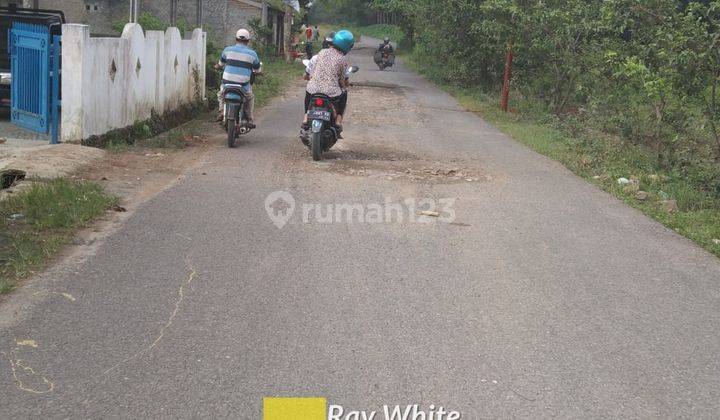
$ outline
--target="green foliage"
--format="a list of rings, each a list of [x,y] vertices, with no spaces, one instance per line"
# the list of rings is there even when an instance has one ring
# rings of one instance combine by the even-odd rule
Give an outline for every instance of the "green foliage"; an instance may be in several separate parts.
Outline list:
[[[24,222],[36,229],[65,228],[73,228],[82,226],[116,202],[114,198],[107,196],[99,185],[91,183],[78,183],[63,179],[58,179],[46,184],[37,184],[33,186],[26,192],[16,197],[11,198],[3,210],[24,214]]]
[[[262,24],[262,20],[256,17],[249,20],[248,23],[254,35],[254,42],[258,45],[265,46],[271,44],[273,35],[273,28]]]
[[[364,25],[376,23],[374,20],[376,16],[376,11],[368,7],[368,0],[317,0],[313,2],[313,6],[310,11],[309,19],[313,22],[323,22],[336,24],[339,23],[348,23],[354,25]]]
[[[266,57],[272,55],[277,55],[277,50],[276,46],[272,45],[273,31],[272,27],[266,25],[262,25],[262,22],[260,18],[251,18],[248,23],[254,35],[253,45],[252,46],[260,57]]]
[[[514,56],[512,83],[514,104],[521,112],[544,113],[546,120],[609,134],[623,139],[625,147],[639,147],[652,156],[654,165],[679,173],[697,172],[696,168],[703,167],[698,187],[720,197],[717,187],[720,182],[720,108],[717,97],[720,78],[720,0],[688,1],[652,0],[451,0],[440,2],[432,0],[373,0],[374,9],[402,14],[401,27],[415,44],[414,54],[426,75],[434,81],[459,88],[497,93],[501,86],[506,52],[510,45]]]
[[[295,63],[287,63],[283,58],[272,58],[263,60],[263,75],[256,78],[253,89],[256,99],[256,107],[261,107],[267,104],[272,98],[276,97],[289,85],[293,83],[300,78],[303,73],[303,67]]]
[[[219,61],[223,49],[209,40],[206,45],[206,69],[205,80],[207,95],[210,100],[212,97],[212,91],[218,91],[222,78],[222,72],[214,67]]]
[[[398,45],[403,45],[405,42],[405,34],[401,28],[395,25],[383,24],[374,25],[359,27],[352,27],[350,28],[354,33],[378,39],[382,39],[388,37],[394,42],[398,43]]]
[[[57,252],[71,237],[72,229],[82,227],[105,212],[109,208],[117,204],[117,198],[107,195],[98,184],[90,183],[80,183],[61,178],[45,183],[38,183],[28,190],[20,192],[0,203],[0,280],[0,294],[11,290],[17,279],[29,274]]]
[[[143,12],[138,17],[138,23],[145,31],[150,30],[157,30],[164,31],[172,25],[147,12]],[[179,29],[182,37],[185,32],[192,30],[192,27],[182,18],[180,18],[175,26]],[[122,20],[115,22],[112,26],[113,30],[119,34],[121,34],[125,25],[129,22],[126,20]]]

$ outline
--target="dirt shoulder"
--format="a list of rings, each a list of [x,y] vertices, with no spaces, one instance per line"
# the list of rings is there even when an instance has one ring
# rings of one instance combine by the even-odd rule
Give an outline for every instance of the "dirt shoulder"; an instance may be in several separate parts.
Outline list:
[[[224,138],[217,125],[207,121],[209,117],[194,120],[158,137],[179,136],[184,144],[183,148],[159,148],[138,146],[122,151],[106,152],[104,158],[85,165],[73,174],[72,178],[82,181],[92,181],[102,185],[107,192],[120,198],[122,206],[131,209],[143,202],[173,183],[186,171],[202,160],[206,153],[211,147],[221,145]]]
[[[116,231],[141,204],[182,178],[184,173],[202,160],[211,147],[222,147],[224,136],[222,130],[210,120],[210,115],[204,115],[155,138],[121,149],[106,150],[71,144],[24,147],[7,147],[0,149],[0,173],[6,184],[0,195],[0,294],[16,289],[19,282],[31,284],[35,275],[51,265],[74,265],[93,253],[104,238]],[[157,147],[171,143],[172,147]]]

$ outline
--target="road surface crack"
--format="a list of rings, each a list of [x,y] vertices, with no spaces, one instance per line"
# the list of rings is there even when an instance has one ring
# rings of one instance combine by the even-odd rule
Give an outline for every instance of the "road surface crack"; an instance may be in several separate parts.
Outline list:
[[[16,340],[17,346],[8,352],[0,352],[9,362],[12,376],[15,384],[17,388],[23,391],[38,395],[50,393],[54,390],[54,383],[42,375],[35,371],[33,367],[26,363],[25,360],[17,357],[16,353],[21,347],[25,346],[37,348],[37,343],[33,340],[24,340],[20,341]],[[33,386],[28,384],[29,380],[33,378],[41,379],[42,383],[38,383]],[[23,379],[22,374],[28,375],[28,379]]]
[[[141,357],[149,352],[162,340],[165,335],[167,330],[173,325],[174,321],[180,310],[185,296],[185,288],[189,286],[196,276],[196,272],[192,265],[188,257],[186,260],[186,265],[188,272],[186,279],[181,284],[176,293],[177,296],[175,301],[174,308],[163,327],[159,331],[155,338],[149,346],[139,351],[129,358],[125,359],[106,370],[103,374],[106,375],[120,366],[130,361]]]

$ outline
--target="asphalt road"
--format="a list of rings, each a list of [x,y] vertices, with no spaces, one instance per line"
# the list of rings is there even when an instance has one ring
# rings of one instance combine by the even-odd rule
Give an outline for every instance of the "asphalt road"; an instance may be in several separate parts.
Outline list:
[[[140,206],[118,229],[77,262],[59,264],[0,302],[0,418],[260,418],[263,396],[321,396],[350,410],[380,410],[384,404],[434,404],[462,412],[464,420],[494,417],[661,417],[718,418],[720,409],[720,261],[692,243],[505,136],[477,116],[463,111],[454,100],[401,66],[381,73],[373,67],[368,48],[352,54],[363,69],[355,78],[344,140],[318,165],[295,137],[301,114],[302,86],[261,112],[258,129],[233,151],[219,145],[180,181]],[[291,194],[296,204],[291,220],[280,230],[267,215],[265,199],[276,190]],[[420,218],[406,204],[418,201],[422,210],[442,199],[456,213],[453,222],[433,216]],[[348,223],[344,205],[358,205],[366,220]],[[290,211],[289,202],[274,201],[272,211]]]

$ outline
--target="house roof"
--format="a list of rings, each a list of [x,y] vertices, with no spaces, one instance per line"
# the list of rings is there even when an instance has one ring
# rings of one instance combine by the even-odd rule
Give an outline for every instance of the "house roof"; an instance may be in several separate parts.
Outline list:
[[[283,0],[267,0],[268,7],[281,11],[283,10]],[[262,1],[252,0],[235,0],[235,1],[262,9]]]
[[[262,3],[257,1],[249,0],[234,0],[237,2],[252,6],[262,9]]]

